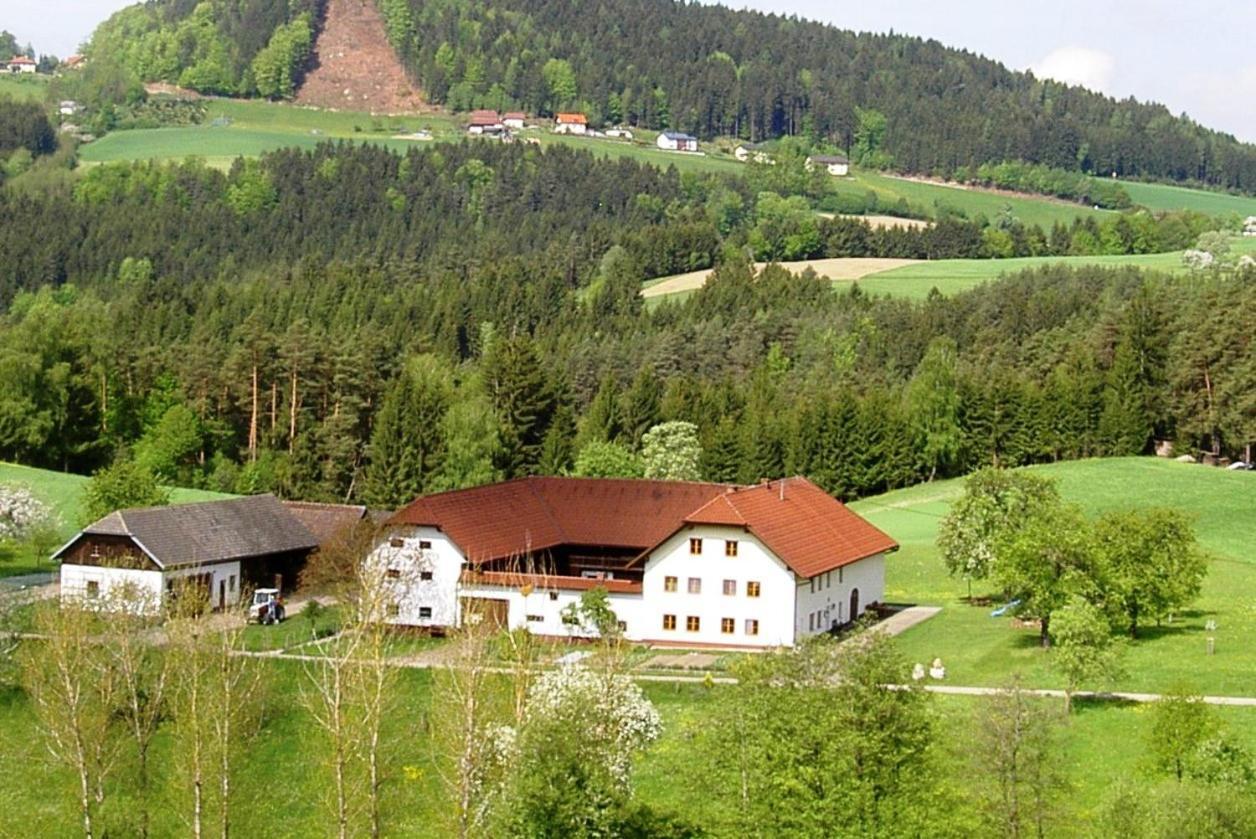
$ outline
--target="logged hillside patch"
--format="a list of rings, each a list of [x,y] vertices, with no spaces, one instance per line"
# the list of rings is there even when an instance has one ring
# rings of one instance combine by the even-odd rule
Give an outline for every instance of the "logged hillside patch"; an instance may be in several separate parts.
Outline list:
[[[401,113],[422,110],[425,104],[421,95],[408,78],[389,43],[383,20],[373,0],[328,0],[322,30],[315,44],[313,65],[296,97],[298,103],[322,107],[361,110],[377,113]]]

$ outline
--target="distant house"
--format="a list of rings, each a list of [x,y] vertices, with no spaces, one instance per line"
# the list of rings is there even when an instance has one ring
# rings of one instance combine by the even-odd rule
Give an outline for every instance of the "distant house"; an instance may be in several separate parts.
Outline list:
[[[558,133],[578,135],[585,135],[588,131],[587,117],[581,113],[558,113],[556,117],[555,132]]]
[[[83,55],[75,54],[68,57],[62,62],[62,66],[67,69],[77,69],[84,65],[86,60]]]
[[[514,130],[521,130],[525,127],[526,119],[526,115],[522,112],[508,112],[502,117],[502,122],[506,128]]]
[[[506,128],[497,112],[493,110],[477,110],[472,113],[468,127],[468,133],[472,135],[500,134]]]
[[[236,604],[248,588],[273,587],[282,590],[293,588],[309,554],[319,545],[319,539],[273,495],[256,496],[174,506],[117,510],[86,527],[52,556],[61,563],[61,599],[102,600],[112,595],[147,597],[149,607],[157,607],[172,592],[177,581],[188,581],[203,588],[213,609]]]
[[[752,161],[763,164],[772,164],[775,162],[767,151],[761,145],[750,143],[745,143],[737,145],[733,152],[735,159],[741,162],[748,162]]]
[[[634,135],[632,131],[625,127],[619,126],[606,130],[605,135],[609,138],[614,138],[628,140],[632,140]]]
[[[843,177],[849,174],[849,159],[843,156],[827,155],[814,155],[807,158],[806,165],[809,170],[823,168],[831,175],[837,177]]]
[[[32,59],[28,57],[19,55],[10,59],[7,65],[9,73],[35,73],[37,68],[37,63]]]
[[[661,149],[671,151],[694,152],[698,150],[698,139],[691,135],[679,132],[666,131],[659,134],[656,141],[657,146]]]
[[[1243,234],[1246,237],[1256,237],[1256,216],[1250,216],[1245,219]]]

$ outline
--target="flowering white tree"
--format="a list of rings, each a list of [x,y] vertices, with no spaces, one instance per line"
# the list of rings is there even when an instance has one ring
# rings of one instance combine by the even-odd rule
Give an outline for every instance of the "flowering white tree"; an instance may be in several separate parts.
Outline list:
[[[682,421],[672,421],[653,426],[643,435],[641,456],[645,478],[668,480],[698,480],[701,476],[700,464],[701,450],[696,424]]]
[[[520,835],[614,835],[617,814],[631,799],[631,775],[634,756],[660,737],[661,721],[658,712],[630,678],[614,670],[568,666],[539,676],[529,690],[526,719],[518,741],[518,754],[514,764],[513,804],[508,817],[515,822],[510,832]]]
[[[1207,251],[1196,249],[1185,250],[1182,256],[1184,266],[1193,270],[1202,270],[1212,266],[1215,262],[1215,258],[1213,254]]]
[[[28,539],[41,529],[48,527],[55,519],[51,509],[27,488],[16,484],[0,485],[0,540],[22,541]]]

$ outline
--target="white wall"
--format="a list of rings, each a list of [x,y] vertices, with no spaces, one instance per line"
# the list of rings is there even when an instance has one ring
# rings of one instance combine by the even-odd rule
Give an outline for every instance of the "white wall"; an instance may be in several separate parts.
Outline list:
[[[390,623],[413,626],[442,627],[458,625],[458,590],[465,559],[460,549],[441,531],[432,527],[399,526],[385,531],[366,561],[382,563],[387,568],[399,571],[401,576],[393,583],[397,613],[388,619]],[[401,547],[391,546],[392,539],[401,539]],[[422,580],[423,572],[431,572],[431,580]],[[431,543],[427,550],[420,547],[422,542]],[[424,609],[430,609],[430,615],[425,616]]]
[[[793,645],[796,584],[794,574],[752,535],[736,527],[697,526],[680,530],[652,553],[646,563],[641,618],[646,628],[635,638],[680,643],[768,646]],[[689,538],[703,538],[702,555],[690,555]],[[744,622],[750,618],[759,620],[758,636],[746,635]],[[738,541],[738,557],[725,556],[725,540]],[[689,594],[688,581],[691,577],[701,579],[701,594]],[[749,581],[760,583],[760,597],[754,598],[746,596]],[[736,595],[723,595],[723,580],[736,581]],[[663,615],[676,615],[676,629],[663,630]],[[665,591],[665,577],[676,576],[678,585],[676,592]],[[724,634],[721,630],[722,618],[733,618],[733,634]],[[687,630],[687,617],[699,617],[699,631]]]
[[[482,585],[463,586],[459,593],[461,598],[480,598],[492,600],[505,600],[508,604],[508,625],[510,629],[525,628],[537,635],[580,637],[592,637],[596,634],[562,623],[562,612],[567,606],[580,601],[584,591],[535,587],[526,595],[517,587]],[[640,639],[639,631],[644,625],[642,614],[642,596],[637,594],[609,593],[610,607],[626,626],[624,632],[626,639],[635,640]]]
[[[794,629],[799,638],[828,631],[835,620],[839,626],[852,620],[849,610],[851,590],[858,588],[859,594],[858,610],[861,615],[870,603],[882,601],[884,596],[884,556],[879,554],[820,575],[813,580],[800,580],[797,589],[797,612]]]
[[[165,571],[116,568],[88,565],[65,564],[61,566],[61,595],[63,602],[72,599],[88,599],[88,582],[98,583],[97,599],[108,603],[115,598],[132,597],[139,601],[146,601],[156,608],[163,602],[167,581],[203,574],[210,575],[210,603],[212,608],[221,608],[239,603],[242,582],[239,562],[228,562],[205,566],[189,566]],[[221,582],[225,598],[219,596]]]

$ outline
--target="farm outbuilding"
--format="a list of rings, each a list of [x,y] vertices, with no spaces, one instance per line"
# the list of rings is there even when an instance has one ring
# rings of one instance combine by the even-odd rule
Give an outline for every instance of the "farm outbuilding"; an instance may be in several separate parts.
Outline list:
[[[846,177],[849,173],[849,159],[839,155],[815,155],[807,158],[806,163],[808,170],[822,168],[829,174],[836,177]]]
[[[127,597],[149,608],[158,608],[182,580],[203,588],[213,609],[234,605],[246,590],[258,587],[293,588],[309,554],[319,545],[319,539],[273,495],[258,496],[173,506],[124,509],[109,514],[86,527],[52,556],[61,563],[61,599],[108,602],[110,597]]]
[[[582,113],[556,113],[555,132],[564,134],[585,135],[588,131],[587,117]]]
[[[682,132],[665,131],[659,134],[655,144],[661,149],[671,151],[694,152],[698,151],[698,141],[696,137]]]

